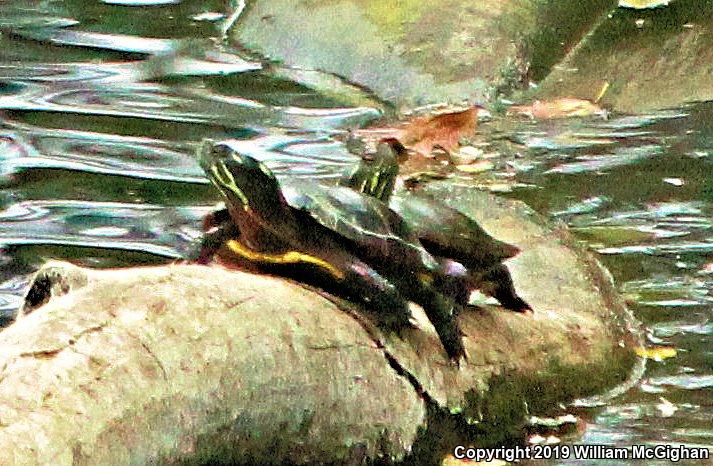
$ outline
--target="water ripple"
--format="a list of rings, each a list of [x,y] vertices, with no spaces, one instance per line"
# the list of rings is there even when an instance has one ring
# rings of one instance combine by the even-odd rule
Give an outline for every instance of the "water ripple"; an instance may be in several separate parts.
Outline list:
[[[624,165],[636,163],[649,158],[660,155],[664,152],[662,147],[657,145],[646,145],[637,147],[620,147],[614,153],[603,155],[584,155],[576,157],[574,162],[558,165],[544,172],[546,174],[575,174],[596,171],[607,170]]]
[[[672,386],[678,388],[689,390],[698,390],[713,387],[713,375],[691,375],[686,374],[680,375],[649,378],[648,383],[655,386]]]
[[[26,201],[10,206],[0,213],[0,244],[5,246],[28,245],[55,245],[76,246],[138,251],[169,258],[182,258],[193,242],[200,234],[199,219],[212,210],[213,206],[164,207],[141,204],[109,203],[78,201]],[[22,235],[16,226],[17,222],[22,222]]]

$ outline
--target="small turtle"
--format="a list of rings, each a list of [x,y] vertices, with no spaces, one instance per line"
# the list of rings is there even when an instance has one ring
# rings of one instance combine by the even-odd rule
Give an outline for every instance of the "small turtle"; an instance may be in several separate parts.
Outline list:
[[[375,310],[380,321],[396,330],[409,326],[410,313],[406,299],[421,305],[434,326],[449,357],[458,362],[465,355],[452,301],[439,293],[433,286],[434,277],[441,274],[438,262],[424,249],[403,219],[378,200],[345,187],[325,186],[302,181],[298,184],[279,182],[266,166],[251,157],[237,152],[225,144],[204,140],[197,152],[201,167],[222,195],[227,208],[207,218],[206,224],[211,230],[205,237],[198,261],[205,262],[223,245],[245,265],[260,271],[290,276],[339,294],[365,301]]]
[[[424,247],[440,261],[444,273],[436,281],[437,287],[463,305],[467,304],[472,290],[477,289],[497,299],[505,308],[518,312],[531,311],[531,307],[517,295],[510,273],[502,262],[520,253],[518,248],[493,238],[469,216],[423,193],[411,192],[393,195],[399,160],[407,156],[406,148],[397,140],[391,138],[383,140],[377,147],[376,153],[362,159],[362,163],[352,172],[343,177],[340,184],[376,197],[405,219]]]

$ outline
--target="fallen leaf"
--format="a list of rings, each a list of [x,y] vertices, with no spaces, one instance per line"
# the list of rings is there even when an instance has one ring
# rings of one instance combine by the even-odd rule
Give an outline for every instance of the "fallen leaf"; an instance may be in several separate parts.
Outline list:
[[[568,415],[559,416],[555,418],[548,418],[533,416],[530,417],[529,423],[533,425],[542,426],[550,428],[556,428],[560,427],[565,424],[575,424],[578,422],[578,418],[571,414],[566,414]]]
[[[460,138],[467,136],[472,136],[477,126],[479,112],[484,111],[483,107],[473,106],[464,109],[417,117],[405,121],[398,126],[370,128],[356,131],[355,135],[365,139],[368,144],[375,147],[378,140],[385,138],[396,138],[409,149],[426,157],[430,156],[432,150],[437,146],[450,153],[458,149]]]
[[[655,406],[660,412],[663,417],[670,417],[674,415],[677,410],[678,412],[678,407],[663,397],[659,397],[660,403]]]
[[[477,127],[477,119],[479,107],[474,106],[464,110],[416,118],[406,124],[402,129],[401,142],[407,147],[423,155],[428,156],[434,147],[440,147],[448,152],[452,152],[459,148],[460,137],[472,135]]]
[[[501,460],[486,461],[482,461],[478,462],[465,459],[458,459],[451,455],[447,455],[442,461],[441,466],[505,466],[509,463]]]
[[[659,362],[669,358],[675,357],[677,355],[677,351],[675,347],[659,346],[654,347],[637,347],[634,352],[640,357],[650,359]]]
[[[483,161],[475,162],[476,163],[457,165],[456,168],[460,171],[466,173],[480,173],[486,171],[492,170],[495,166],[491,161],[487,161]]]
[[[478,160],[483,158],[485,154],[483,150],[472,146],[464,146],[457,151],[451,152],[451,157],[454,163],[461,164],[467,164],[472,163]]]
[[[572,98],[562,98],[549,101],[535,101],[529,105],[525,105],[511,106],[508,110],[508,114],[523,114],[535,119],[550,119],[574,117],[579,117],[595,115],[606,115],[606,111],[597,105],[588,100]]]
[[[618,6],[623,8],[640,9],[647,9],[660,7],[669,5],[670,0],[619,0]]]
[[[682,179],[678,178],[664,178],[663,181],[674,186],[683,186],[685,183]]]

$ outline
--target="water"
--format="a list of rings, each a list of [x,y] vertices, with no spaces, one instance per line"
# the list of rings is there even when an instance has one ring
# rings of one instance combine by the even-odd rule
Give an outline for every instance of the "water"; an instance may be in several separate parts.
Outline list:
[[[218,200],[191,155],[197,141],[204,137],[226,139],[268,163],[279,175],[332,178],[355,161],[340,141],[347,129],[365,125],[381,116],[375,105],[350,105],[311,89],[307,82],[327,78],[271,66],[213,39],[220,37],[223,2],[117,1],[20,1],[0,5],[0,241],[0,315],[6,320],[18,307],[28,275],[48,258],[69,259],[93,267],[107,267],[166,262],[182,255],[199,235],[200,219]],[[485,153],[497,153],[493,171],[478,175],[460,175],[454,180],[506,192],[556,220],[566,222],[612,272],[619,287],[646,326],[650,347],[675,347],[675,357],[649,362],[643,379],[633,388],[598,407],[567,408],[585,421],[584,429],[564,437],[565,441],[617,445],[644,443],[713,445],[713,294],[713,263],[712,204],[713,104],[696,104],[646,115],[540,122],[497,120],[478,129]]]
[[[713,446],[713,302],[713,254],[711,160],[713,153],[713,104],[698,104],[645,116],[615,116],[607,120],[574,120],[501,128],[495,132],[509,135],[502,147],[505,152],[519,152],[526,170],[519,170],[514,178],[531,187],[514,189],[511,195],[525,201],[538,210],[567,223],[578,238],[599,254],[599,258],[612,272],[619,287],[637,316],[647,326],[648,344],[652,349],[675,348],[675,357],[649,361],[643,379],[631,390],[601,406],[578,412],[587,423],[582,433],[562,439],[571,442],[612,445],[657,444]],[[648,461],[640,464],[669,464],[665,461]],[[559,464],[582,463],[570,461]]]

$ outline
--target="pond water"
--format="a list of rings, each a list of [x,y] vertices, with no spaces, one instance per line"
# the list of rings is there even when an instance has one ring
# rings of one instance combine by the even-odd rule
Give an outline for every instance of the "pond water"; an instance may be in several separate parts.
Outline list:
[[[223,1],[181,2],[20,0],[0,5],[0,315],[7,321],[17,309],[29,275],[48,258],[68,259],[96,268],[165,262],[183,255],[200,233],[199,220],[218,200],[190,153],[201,138],[230,139],[270,165],[280,176],[335,177],[356,160],[337,139],[346,129],[360,127],[379,117],[379,110],[368,106],[348,107],[219,42]],[[569,441],[611,445],[662,444],[713,445],[713,249],[713,175],[713,104],[697,104],[647,115],[613,115],[608,119],[572,119],[541,123],[497,119],[479,128],[483,152],[494,154],[494,169],[484,175],[455,177],[457,182],[491,187],[523,201],[556,221],[566,222],[609,268],[638,318],[646,325],[649,346],[676,348],[675,357],[649,362],[643,378],[634,387],[603,405],[576,409],[586,424]]]

